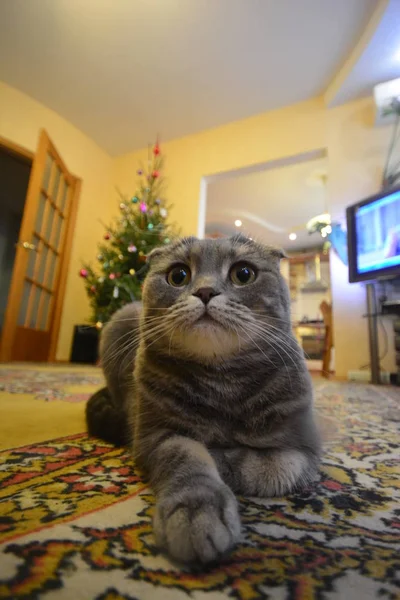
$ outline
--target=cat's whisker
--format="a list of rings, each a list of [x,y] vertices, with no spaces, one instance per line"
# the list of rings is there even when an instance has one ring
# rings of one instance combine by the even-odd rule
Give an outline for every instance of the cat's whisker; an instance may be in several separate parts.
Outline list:
[[[277,343],[281,344],[278,348],[283,351],[290,360],[297,371],[299,367],[294,360],[292,355],[285,349],[283,341],[279,338],[271,333],[267,334],[261,330],[253,327],[252,331],[267,343],[271,344],[275,349],[276,352],[278,352],[277,347]]]

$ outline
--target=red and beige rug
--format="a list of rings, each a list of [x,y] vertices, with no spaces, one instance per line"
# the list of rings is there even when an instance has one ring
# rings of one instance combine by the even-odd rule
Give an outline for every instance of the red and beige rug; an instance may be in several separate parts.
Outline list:
[[[400,394],[396,389],[325,382],[316,382],[317,408],[324,421],[334,423],[334,436],[327,444],[320,481],[301,493],[284,498],[264,499],[240,498],[243,527],[242,543],[222,565],[198,572],[185,571],[170,563],[154,546],[151,523],[155,498],[135,470],[126,451],[114,448],[83,433],[54,438],[51,434],[55,415],[63,403],[71,402],[82,414],[89,387],[101,384],[101,375],[95,370],[40,369],[18,370],[0,367],[0,419],[7,419],[1,408],[13,401],[30,401],[30,419],[35,419],[35,407],[42,403],[42,411],[48,411],[48,441],[43,440],[3,450],[0,454],[0,598],[60,600],[82,599],[111,600],[221,600],[227,598],[241,600],[276,599],[367,600],[371,598],[396,599],[400,597],[400,501],[399,444]],[[4,432],[16,430],[15,424],[9,423]]]

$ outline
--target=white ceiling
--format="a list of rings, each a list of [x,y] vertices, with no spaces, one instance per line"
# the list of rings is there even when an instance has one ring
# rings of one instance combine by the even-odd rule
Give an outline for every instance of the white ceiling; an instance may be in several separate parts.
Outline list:
[[[323,92],[358,40],[377,4],[377,0],[1,0],[0,5],[0,78],[50,107],[78,127],[114,156],[143,147],[159,133],[162,140],[167,140],[310,98]]]
[[[366,46],[354,62],[350,71],[330,103],[332,105],[342,104],[350,100],[371,94],[373,88],[376,84],[381,83],[400,77],[400,0],[389,0],[382,17]]]
[[[220,232],[228,236],[238,231],[234,224],[235,219],[240,219],[243,224],[240,230],[259,241],[290,250],[315,246],[320,244],[322,240],[318,234],[310,235],[306,232],[305,224],[310,218],[325,211],[326,207],[326,192],[322,176],[327,174],[327,158],[320,158],[314,160],[240,176],[221,179],[207,185],[206,233]],[[290,241],[288,236],[293,230],[297,235],[296,241]]]

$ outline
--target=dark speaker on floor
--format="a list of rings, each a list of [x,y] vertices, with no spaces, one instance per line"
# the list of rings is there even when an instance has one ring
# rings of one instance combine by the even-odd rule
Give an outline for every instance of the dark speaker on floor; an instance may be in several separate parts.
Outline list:
[[[83,325],[78,325],[74,327],[73,345],[70,358],[70,362],[75,363],[95,364],[98,360],[98,350],[99,334],[98,330],[94,327]]]

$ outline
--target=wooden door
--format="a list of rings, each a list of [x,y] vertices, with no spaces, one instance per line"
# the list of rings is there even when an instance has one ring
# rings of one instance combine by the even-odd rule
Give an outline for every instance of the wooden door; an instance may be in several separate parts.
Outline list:
[[[38,361],[54,360],[55,356],[67,270],[69,259],[80,185],[80,180],[70,174],[60,156],[45,131],[42,131],[32,167],[14,266],[1,342],[1,360]]]

